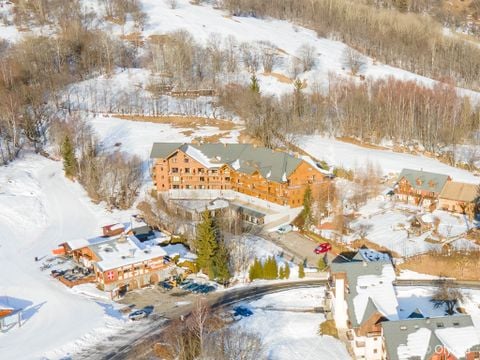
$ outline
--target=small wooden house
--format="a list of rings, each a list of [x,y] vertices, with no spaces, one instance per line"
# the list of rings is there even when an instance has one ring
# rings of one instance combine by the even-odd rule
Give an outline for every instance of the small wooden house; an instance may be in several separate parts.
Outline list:
[[[433,210],[438,204],[438,199],[441,192],[447,182],[452,179],[447,175],[409,169],[403,169],[398,178],[397,184],[395,189],[395,193],[398,199],[410,204],[420,206]]]
[[[471,219],[473,216],[475,207],[475,203],[478,196],[478,185],[453,181],[450,181],[446,183],[439,196],[439,207],[440,209],[463,214],[467,214]]]

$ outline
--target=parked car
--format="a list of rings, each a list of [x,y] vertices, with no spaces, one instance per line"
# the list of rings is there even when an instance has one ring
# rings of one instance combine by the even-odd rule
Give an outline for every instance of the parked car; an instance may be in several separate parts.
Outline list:
[[[142,319],[147,317],[148,315],[146,311],[142,310],[137,310],[129,314],[129,319],[133,321],[141,320]]]
[[[293,229],[292,225],[285,225],[283,226],[282,226],[277,229],[277,233],[282,234],[284,234],[292,231]]]
[[[321,243],[317,245],[317,246],[314,250],[315,254],[320,254],[325,253],[331,250],[332,248],[331,244],[327,243]]]
[[[234,308],[234,319],[236,316],[247,317],[253,315],[253,311],[246,307],[242,306],[237,306],[239,307]]]
[[[167,291],[171,290],[174,287],[172,283],[166,280],[164,281],[159,282],[159,286],[163,289]]]

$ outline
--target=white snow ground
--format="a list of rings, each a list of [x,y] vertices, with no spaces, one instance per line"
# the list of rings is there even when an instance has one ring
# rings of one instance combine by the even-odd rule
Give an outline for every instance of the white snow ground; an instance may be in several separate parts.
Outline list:
[[[369,161],[374,165],[378,164],[385,174],[395,173],[396,174],[400,173],[403,168],[408,168],[450,175],[455,181],[480,184],[480,178],[473,175],[471,172],[450,166],[439,161],[428,157],[395,152],[389,150],[371,149],[340,141],[333,138],[317,135],[300,137],[296,144],[315,158],[326,161],[330,165],[352,169],[359,167],[363,167]]]
[[[220,141],[227,143],[237,143],[241,128],[241,126],[231,131],[221,130],[214,126],[201,126],[196,130],[189,128],[181,128],[167,124],[138,121],[133,121],[120,119],[103,115],[94,116],[90,116],[88,121],[92,125],[104,148],[110,150],[119,149],[130,154],[138,155],[143,161],[148,159],[154,142],[190,142],[194,139],[200,137],[206,137],[219,134],[222,135]],[[118,142],[120,146],[115,146]]]
[[[76,350],[123,326],[125,322],[107,299],[94,299],[75,294],[76,289],[70,290],[58,281],[49,276],[49,271],[42,272],[39,268],[42,263],[33,261],[35,256],[45,259],[63,241],[74,238],[98,234],[101,225],[112,222],[118,222],[122,214],[107,214],[102,207],[93,205],[88,199],[79,184],[73,184],[63,176],[61,163],[51,161],[37,155],[25,155],[22,159],[0,169],[0,290],[0,301],[16,308],[22,308],[24,321],[21,327],[15,326],[0,334],[0,354],[2,359],[20,359],[59,358]]]
[[[253,310],[253,315],[242,319],[232,326],[241,328],[248,332],[256,333],[262,338],[265,348],[265,353],[261,358],[276,360],[314,360],[318,359],[343,360],[351,358],[342,342],[330,336],[322,336],[318,335],[319,326],[325,319],[324,315],[319,313],[297,312],[287,311],[291,309],[299,310],[321,306],[324,293],[324,287],[306,289],[299,289],[267,295],[258,300],[243,305]]]

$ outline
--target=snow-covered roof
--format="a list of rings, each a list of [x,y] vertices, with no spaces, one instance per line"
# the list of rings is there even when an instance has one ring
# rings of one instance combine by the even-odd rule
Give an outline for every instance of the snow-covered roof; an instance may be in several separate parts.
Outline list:
[[[186,154],[190,156],[196,160],[201,164],[207,168],[215,168],[220,166],[221,165],[215,157],[216,162],[212,162],[210,158],[206,156],[203,152],[194,147],[190,145],[187,145],[185,151]]]
[[[395,273],[392,264],[384,264],[380,275],[375,274],[358,276],[356,283],[356,294],[353,298],[353,303],[355,315],[358,323],[359,324],[368,319],[371,314],[365,314],[368,303],[371,299],[377,310],[390,320],[398,320],[398,303],[394,288],[392,283],[395,279]]]
[[[150,157],[153,159],[166,158],[173,154],[178,150],[184,151],[188,155],[195,159],[207,168],[218,167],[226,164],[236,171],[246,174],[251,174],[257,171],[266,179],[277,182],[286,182],[288,178],[302,162],[306,162],[305,158],[296,157],[286,152],[274,150],[249,144],[225,144],[221,143],[199,144],[163,143],[154,143],[152,149]],[[315,170],[321,173],[321,168],[320,170],[311,159],[307,162]]]
[[[122,236],[106,242],[92,246],[91,248],[100,259],[96,264],[102,271],[105,271],[157,258],[165,256],[167,253],[162,247],[154,245],[150,241],[148,244],[142,243],[133,236]]]
[[[389,256],[369,249],[362,249],[349,261],[345,261],[345,258],[338,257],[333,262],[331,266],[332,273],[345,273],[346,275],[350,291],[346,294],[347,308],[348,314],[353,327],[359,326],[377,311],[390,320],[398,320],[398,303],[393,284],[395,277],[395,273]]]
[[[464,327],[451,327],[439,329],[435,331],[435,334],[449,352],[455,355],[456,358],[460,358],[464,356],[467,351],[477,345],[480,345],[480,341],[477,330],[474,326],[468,326]]]
[[[107,242],[112,239],[109,237],[98,236],[100,237],[96,237],[88,239],[83,238],[79,239],[70,240],[65,243],[70,247],[71,251],[91,246]]]
[[[382,322],[383,331],[388,358],[392,360],[408,360],[414,357],[418,357],[422,360],[430,359],[435,352],[442,348],[452,354],[458,359],[464,359],[467,351],[480,346],[480,339],[478,334],[469,315],[455,315],[430,318],[418,318],[394,321],[390,321]]]
[[[390,257],[388,254],[379,252],[377,251],[366,248],[361,248],[363,249],[359,249],[359,254],[362,256],[365,261],[381,261],[390,262]]]
[[[404,360],[408,360],[414,357],[420,357],[420,359],[424,359],[427,353],[428,348],[432,331],[426,328],[419,328],[419,329],[407,335],[407,340],[405,344],[398,345],[397,351],[398,359]]]

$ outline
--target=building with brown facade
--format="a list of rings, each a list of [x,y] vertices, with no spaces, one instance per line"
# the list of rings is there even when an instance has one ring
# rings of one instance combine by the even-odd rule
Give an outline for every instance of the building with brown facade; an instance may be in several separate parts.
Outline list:
[[[413,205],[423,206],[432,209],[438,205],[438,198],[446,183],[452,179],[447,175],[409,169],[403,169],[398,178],[397,185],[395,191],[398,199]]]
[[[153,181],[157,191],[161,192],[175,189],[190,190],[231,190],[271,202],[292,207],[298,207],[302,206],[305,189],[310,186],[314,192],[319,190],[325,179],[324,173],[311,162],[291,155],[287,153],[247,144],[224,144],[220,143],[210,144],[156,143],[152,147],[151,158],[153,162],[152,173]]]
[[[165,260],[167,254],[163,248],[156,245],[160,241],[164,242],[166,235],[157,232],[154,239],[141,241],[142,237],[136,235],[134,230],[120,223],[118,227],[124,229],[121,233],[110,236],[103,236],[87,239],[80,239],[68,241],[62,244],[67,255],[71,256],[76,263],[89,270],[94,274],[94,281],[100,289],[110,293],[113,298],[127,291],[135,289],[151,284],[155,284],[167,276],[172,264]]]
[[[453,181],[447,182],[439,195],[439,207],[440,209],[463,214],[467,214],[471,219],[473,216],[475,211],[475,207],[478,195],[478,185]]]

